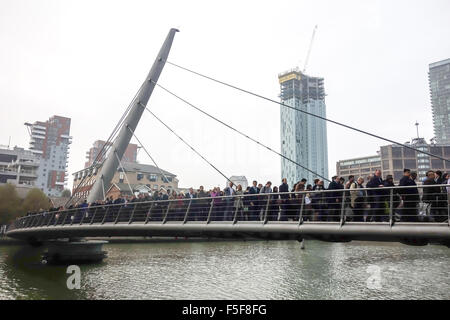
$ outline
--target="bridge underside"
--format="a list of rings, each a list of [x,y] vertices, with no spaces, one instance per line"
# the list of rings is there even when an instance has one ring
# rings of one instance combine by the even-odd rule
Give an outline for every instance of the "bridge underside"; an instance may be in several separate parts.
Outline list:
[[[270,222],[266,223],[242,222],[232,224],[225,222],[211,222],[207,224],[196,222],[187,222],[183,224],[172,222],[160,223],[150,222],[146,224],[113,223],[52,226],[10,230],[7,235],[11,237],[32,242],[55,239],[86,237],[135,236],[160,237],[176,237],[229,238],[237,239],[248,238],[257,238],[271,240],[290,240],[313,239],[334,242],[346,242],[354,240],[367,241],[380,241],[399,242],[414,245],[425,245],[429,243],[437,243],[450,246],[450,228],[447,224],[437,223],[397,223],[391,227],[388,223],[366,223],[348,222],[341,226],[335,223],[311,223],[305,222],[301,224],[289,222]]]

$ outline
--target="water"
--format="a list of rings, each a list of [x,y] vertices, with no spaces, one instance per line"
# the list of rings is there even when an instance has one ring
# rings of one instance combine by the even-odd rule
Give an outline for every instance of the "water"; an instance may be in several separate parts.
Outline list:
[[[327,243],[316,241],[306,241],[306,250],[301,250],[298,241],[244,241],[239,242],[191,242],[120,244],[109,244],[104,247],[108,252],[108,258],[101,264],[81,266],[81,289],[69,290],[66,285],[67,278],[66,267],[42,265],[39,261],[42,249],[14,246],[0,246],[0,299],[450,299],[450,249],[443,246],[412,247],[400,244],[356,242],[346,243]]]

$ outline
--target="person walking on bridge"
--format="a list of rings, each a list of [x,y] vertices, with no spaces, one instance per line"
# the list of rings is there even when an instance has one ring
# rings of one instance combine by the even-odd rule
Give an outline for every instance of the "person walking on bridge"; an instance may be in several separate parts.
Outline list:
[[[266,212],[267,204],[270,204],[270,196],[269,194],[272,193],[272,189],[271,186],[272,184],[269,180],[264,187],[260,189],[260,194],[267,194],[265,197],[260,196],[260,211],[257,213],[261,216],[259,217],[261,220],[264,219],[264,215]],[[261,212],[262,209],[262,214]]]
[[[399,182],[399,186],[407,187],[409,188],[400,188],[399,193],[403,201],[403,207],[400,211],[400,221],[409,222],[414,222],[418,221],[418,215],[417,206],[420,199],[417,187],[415,181],[411,177],[411,170],[406,168],[405,167],[403,175]]]
[[[234,186],[233,182],[230,181],[228,186],[224,190],[224,196],[226,196],[226,198],[224,198],[225,202],[224,222],[225,221],[230,221],[232,220],[233,210],[234,200],[236,200],[232,197],[235,196],[236,192],[233,187]]]
[[[370,205],[370,212],[368,218],[367,216],[367,221],[371,221],[371,219],[376,222],[381,222],[384,214],[384,203],[383,198],[384,194],[383,190],[378,189],[376,190],[368,190],[368,201]],[[381,170],[376,170],[374,175],[371,180],[367,183],[366,188],[384,188],[382,177],[381,179]]]
[[[325,193],[328,200],[328,221],[339,221],[340,217],[340,210],[342,199],[342,192],[338,191],[345,188],[344,187],[340,182],[340,178],[337,176],[333,176],[332,178],[332,182],[328,185],[328,190],[335,190],[337,191]]]
[[[254,221],[257,220],[257,214],[259,211],[259,203],[257,194],[258,195],[260,191],[260,190],[257,186],[257,180],[253,181],[253,185],[250,189],[249,192],[252,196],[249,197],[250,204],[248,217],[250,221]]]
[[[280,209],[281,207],[280,216],[280,221],[287,221],[287,220],[289,201],[290,196],[288,192],[289,192],[289,187],[287,183],[287,179],[283,177],[282,182],[283,183],[279,186],[280,198]]]
[[[428,187],[423,188],[423,199],[422,197],[423,202],[428,203],[430,207],[430,218],[436,222],[442,222],[446,220],[446,217],[440,213],[440,208],[439,206],[441,201],[440,200],[441,188],[437,186],[435,187],[432,185],[438,185],[435,179],[435,175],[434,171],[430,170],[427,173],[427,178],[424,182],[423,185]]]

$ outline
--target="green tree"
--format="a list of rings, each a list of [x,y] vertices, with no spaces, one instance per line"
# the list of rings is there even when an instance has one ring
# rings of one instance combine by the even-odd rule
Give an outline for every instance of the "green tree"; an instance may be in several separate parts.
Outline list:
[[[66,197],[66,198],[71,196],[71,191],[68,189],[64,189],[61,195],[61,197]]]
[[[24,200],[23,201],[21,208],[23,213],[30,212],[37,212],[41,209],[47,210],[51,207],[51,203],[49,198],[39,189],[37,188],[32,188],[27,194]]]
[[[20,216],[23,212],[21,206],[21,200],[17,193],[16,188],[12,185],[10,183],[0,186],[0,224],[7,224],[13,221],[16,217]]]

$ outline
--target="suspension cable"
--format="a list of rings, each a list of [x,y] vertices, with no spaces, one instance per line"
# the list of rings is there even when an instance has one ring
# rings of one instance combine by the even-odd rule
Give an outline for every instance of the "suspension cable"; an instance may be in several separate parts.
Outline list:
[[[154,83],[159,87],[171,95],[200,112],[218,122],[248,139],[265,148],[268,150],[289,161],[320,178],[321,178],[328,182],[332,181],[323,176],[311,170],[295,161],[276,151],[255,139],[238,130],[217,118],[208,113],[196,106],[184,99],[159,84]]]
[[[174,131],[158,117],[151,111],[146,107],[145,109],[162,124],[177,137],[193,151],[199,156],[206,162],[215,170],[221,175],[226,178],[226,180],[233,183],[228,177],[217,168],[210,162],[197,151],[188,143],[180,136]]]
[[[256,93],[250,91],[236,86],[200,73],[173,63],[166,60],[168,64],[212,81],[234,89],[254,96],[262,99],[303,113],[335,124],[346,128],[352,130],[374,137],[378,139],[386,141],[415,151],[419,153],[425,154],[445,161],[450,162],[450,160],[440,156],[412,147],[409,145],[403,144],[387,138],[356,128],[346,124],[311,113],[272,99]]]
[[[167,177],[157,164],[156,162],[150,154],[145,147],[138,138],[132,129],[127,125],[127,127],[139,143],[142,147],[146,153],[150,158],[151,160],[159,171],[162,176],[163,176],[167,183],[168,182],[170,181],[167,178]]]
[[[143,82],[131,101],[125,111],[122,115],[112,132],[105,143],[100,150],[94,160],[91,166],[96,166],[106,154],[112,146],[114,144],[110,141],[117,139],[117,134],[122,126],[126,116],[129,112],[136,98],[141,90],[144,83]],[[82,179],[73,192],[73,193],[64,206],[65,208],[71,202],[75,194],[78,192],[79,188],[86,186],[86,183],[90,181],[85,181],[86,176],[82,178]],[[82,198],[83,197],[77,197],[77,201]],[[101,163],[103,166],[104,159]]]
[[[119,162],[119,165],[124,175],[125,179],[126,180],[132,196],[133,194],[134,196],[134,193],[129,181],[126,173],[119,157],[116,150],[113,151],[116,157]]]

